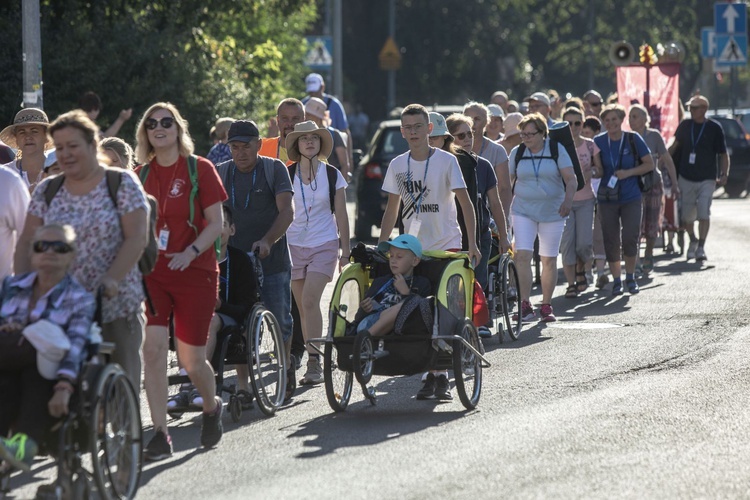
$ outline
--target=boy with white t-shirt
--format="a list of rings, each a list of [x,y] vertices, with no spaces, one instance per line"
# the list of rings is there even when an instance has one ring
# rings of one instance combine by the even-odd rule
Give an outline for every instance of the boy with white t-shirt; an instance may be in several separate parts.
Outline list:
[[[476,224],[475,213],[456,157],[448,152],[430,147],[428,140],[432,128],[426,108],[418,104],[410,104],[401,113],[401,132],[409,147],[409,151],[393,159],[388,168],[382,189],[389,194],[387,204],[381,224],[380,242],[387,241],[396,223],[400,203],[404,201],[401,213],[405,233],[417,237],[424,250],[460,250],[462,241],[455,203],[457,199],[465,216],[466,229],[471,234],[476,234]],[[431,373],[425,379],[424,386],[417,395],[418,400],[436,397],[436,373]],[[468,255],[473,265],[480,263],[481,255],[474,238],[468,238]],[[439,399],[450,399],[450,392],[439,395]]]

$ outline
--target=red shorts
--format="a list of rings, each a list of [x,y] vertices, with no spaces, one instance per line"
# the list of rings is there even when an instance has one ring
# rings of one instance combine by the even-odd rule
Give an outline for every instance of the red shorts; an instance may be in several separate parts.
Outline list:
[[[204,346],[207,342],[210,322],[213,316],[218,294],[218,278],[217,273],[201,269],[189,268],[183,271],[173,271],[157,264],[157,268],[149,275],[145,277],[147,289],[157,314],[153,316],[147,306],[147,326],[161,326],[168,327],[170,315],[173,315],[175,336],[182,342],[195,346]]]

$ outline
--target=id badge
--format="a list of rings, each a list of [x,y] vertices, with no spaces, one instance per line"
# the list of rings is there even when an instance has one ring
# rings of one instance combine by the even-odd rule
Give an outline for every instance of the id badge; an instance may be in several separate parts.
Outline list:
[[[693,165],[696,161],[696,152],[695,154],[694,152],[689,154],[689,164]]]
[[[158,237],[158,250],[162,251],[166,251],[168,243],[170,231],[166,228],[160,230]]]
[[[421,220],[417,218],[417,219],[413,220],[409,227],[408,234],[414,236],[414,237],[418,237],[422,222]]]
[[[613,175],[610,178],[607,185],[609,188],[613,188],[616,186],[618,179],[618,178]]]

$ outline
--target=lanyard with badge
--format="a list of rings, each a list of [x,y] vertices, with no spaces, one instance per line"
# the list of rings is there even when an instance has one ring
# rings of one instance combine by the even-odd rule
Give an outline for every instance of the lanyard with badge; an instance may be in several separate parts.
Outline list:
[[[623,147],[625,140],[625,132],[623,132],[620,139],[619,149],[617,157],[618,157],[618,161],[616,163],[612,153],[611,140],[609,136],[607,136],[609,153],[610,160],[613,167],[613,173],[610,178],[607,184],[608,188],[613,188],[616,186],[618,179],[614,174],[618,169],[622,162]],[[636,152],[633,152],[634,157],[635,156]]]
[[[161,194],[162,186],[161,181],[157,173],[158,199],[162,202],[160,207],[160,218],[162,221],[162,229],[159,231],[157,243],[157,247],[159,251],[167,251],[167,249],[170,233],[165,217],[167,201],[169,197],[170,190],[171,190],[175,180],[178,167],[178,161],[172,166],[173,170],[173,175],[167,187],[167,191],[166,196],[164,196],[162,201],[162,192]]]
[[[317,175],[313,175],[313,179],[310,183],[310,189],[312,192],[312,199],[309,208],[306,203],[306,199],[304,185],[302,179],[301,167],[302,166],[298,165],[298,176],[300,185],[300,189],[302,198],[304,211],[306,218],[306,223],[304,229],[306,232],[309,229],[310,215],[315,202],[315,196],[317,189]],[[315,183],[315,187],[313,187],[313,182]],[[311,165],[311,173],[313,168]]]
[[[407,183],[408,183],[406,191],[409,195],[415,208],[415,215],[409,227],[408,234],[418,237],[422,222],[420,218],[421,212],[421,207],[425,190],[427,173],[428,173],[429,163],[434,149],[430,147],[428,153],[422,184],[423,190],[420,194],[418,203],[414,195],[414,191],[415,187],[412,181],[412,175],[410,165],[411,152],[408,153],[407,160]]]
[[[699,132],[697,140],[695,137],[694,132],[694,127],[695,123],[691,123],[691,135],[692,147],[691,151],[689,155],[689,164],[695,164],[696,160],[696,156],[695,149],[697,143],[699,142],[704,130],[707,121],[704,121]]]

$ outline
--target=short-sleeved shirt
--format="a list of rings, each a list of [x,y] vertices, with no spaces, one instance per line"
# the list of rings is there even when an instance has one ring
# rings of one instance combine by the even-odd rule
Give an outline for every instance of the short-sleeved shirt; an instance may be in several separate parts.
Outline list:
[[[443,150],[430,148],[430,157],[425,161],[418,161],[411,158],[410,152],[403,153],[392,160],[387,170],[382,189],[388,193],[400,195],[403,205],[401,213],[405,232],[409,233],[411,226],[418,219],[422,221],[418,236],[424,250],[448,250],[461,248],[461,232],[457,217],[454,189],[467,188],[458,163],[455,156]]]
[[[592,199],[595,195],[592,186],[592,180],[593,156],[600,151],[592,139],[583,138],[582,143],[576,147],[576,151],[585,181],[584,187],[576,192],[572,201],[580,201]]]
[[[650,128],[647,128],[642,137],[646,143],[650,151],[655,167],[658,167],[659,163],[659,159],[665,155],[669,154],[662,136],[658,130]],[[655,168],[656,178],[656,183],[662,183],[662,176],[660,168]]]
[[[230,146],[226,143],[216,143],[210,150],[206,157],[210,161],[215,165],[228,161],[232,159]]]
[[[278,159],[287,165],[291,165],[294,161],[289,160],[286,149],[281,141],[280,137],[275,137],[271,138],[263,138],[261,141],[261,146],[259,149],[258,155]]]
[[[82,195],[71,195],[64,183],[48,206],[45,199],[45,191],[50,179],[44,180],[33,193],[29,209],[30,214],[42,219],[44,223],[69,224],[74,228],[77,236],[77,254],[69,272],[90,292],[96,293],[102,279],[113,263],[124,241],[120,218],[141,208],[148,215],[150,208],[146,200],[143,188],[133,172],[121,170],[122,178],[117,194],[117,208],[113,203],[108,190],[106,175],[89,193]],[[107,323],[130,315],[140,310],[144,298],[140,272],[136,264],[118,285],[118,296],[111,298],[103,297],[102,309],[103,321]]]
[[[374,279],[365,296],[367,298],[372,298],[380,306],[376,309],[381,311],[399,303],[407,297],[396,290],[392,276],[382,276]],[[430,281],[426,277],[413,275],[405,279],[410,287],[410,292],[421,297],[427,297],[432,294]],[[356,315],[355,322],[377,311],[366,313],[360,309]]]
[[[227,204],[231,208],[236,229],[235,235],[229,240],[231,245],[247,253],[253,252],[252,244],[262,239],[270,229],[279,214],[276,202],[276,196],[285,192],[294,193],[287,168],[281,161],[271,158],[259,156],[256,164],[252,171],[244,173],[237,169],[233,161],[227,162],[218,166],[217,170],[229,196]],[[291,264],[286,234],[271,246],[269,255],[261,261],[263,272],[266,276],[290,270]],[[272,161],[274,177],[271,181],[272,189],[266,177],[262,161]]]
[[[492,165],[493,169],[499,164],[504,163],[508,161],[508,154],[503,146],[485,137],[482,137],[483,142],[478,153],[479,156],[488,160]]]
[[[614,142],[610,139],[606,132],[597,135],[594,140],[600,151],[600,157],[603,168],[603,174],[600,182],[607,185],[615,170],[620,169],[626,170],[636,168],[639,164],[638,159],[650,155],[648,147],[640,135],[636,133],[623,131],[620,139]],[[625,204],[642,198],[638,182],[638,176],[632,176],[618,181],[620,193],[619,201],[600,201],[600,203],[618,203]],[[636,154],[632,151],[629,136],[633,136],[633,141],[636,147]]]
[[[314,178],[309,184],[303,183],[298,166],[294,180],[294,195],[295,217],[287,232],[288,244],[309,248],[314,248],[339,238],[335,216],[331,209],[328,178],[325,163],[319,161]],[[341,174],[337,169],[335,190],[344,189],[348,186]]]
[[[145,191],[156,198],[158,207],[156,226],[157,235],[165,228],[169,230],[169,235],[166,250],[160,250],[154,273],[173,272],[167,267],[169,260],[164,254],[180,253],[193,244],[198,236],[208,224],[204,215],[204,210],[227,199],[227,195],[213,165],[205,158],[197,157],[198,190],[194,203],[194,229],[190,225],[190,194],[193,187],[190,179],[187,161],[185,157],[180,156],[175,165],[166,167],[159,165],[154,158],[149,165],[149,170],[144,185]],[[200,255],[191,262],[190,267],[218,273],[218,266],[215,252],[212,246],[203,251]]]
[[[340,131],[345,132],[349,129],[348,119],[345,113],[344,108],[340,101],[335,97],[329,94],[323,93],[322,99],[325,103],[329,112],[329,116],[331,121],[331,126]],[[302,103],[304,104],[311,99],[309,95],[302,99]]]
[[[13,273],[13,260],[17,237],[22,232],[30,199],[28,187],[17,173],[7,168],[0,166],[0,243],[0,280]]]
[[[478,156],[477,168],[476,172],[477,178],[478,197],[480,198],[479,209],[482,215],[480,218],[481,222],[479,234],[483,234],[489,230],[490,217],[491,217],[486,193],[497,185],[497,177],[493,167],[487,159]]]
[[[333,142],[333,148],[331,154],[327,160],[329,164],[330,164],[340,171],[342,167],[337,154],[336,149],[340,147],[347,148],[345,143],[341,132],[336,129],[332,127],[327,127],[332,136]]]
[[[675,138],[679,142],[680,160],[677,166],[679,176],[693,182],[698,182],[706,180],[716,180],[718,172],[718,166],[717,159],[718,155],[727,153],[725,137],[722,127],[719,123],[707,118],[701,125],[690,119],[686,119],[680,123],[675,134]],[[690,155],[693,151],[696,156],[694,164],[689,163]]]
[[[532,154],[530,150],[526,147],[516,167],[516,156],[518,152],[518,146],[511,151],[509,166],[511,175],[516,177],[513,200],[511,206],[511,213],[525,217],[537,222],[554,222],[564,219],[559,214],[559,209],[565,197],[565,189],[560,171],[563,168],[572,168],[573,164],[566,150],[562,145],[558,145],[558,156],[557,163],[551,158],[550,141],[545,139],[543,150],[536,154]]]

